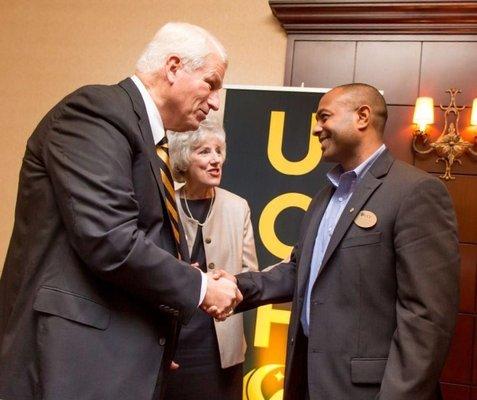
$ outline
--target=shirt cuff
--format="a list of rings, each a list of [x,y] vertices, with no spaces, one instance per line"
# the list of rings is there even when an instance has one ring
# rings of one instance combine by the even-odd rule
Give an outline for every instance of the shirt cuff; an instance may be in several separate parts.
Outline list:
[[[198,307],[201,305],[204,300],[207,290],[207,284],[208,284],[207,280],[207,276],[204,272],[200,271],[202,280],[201,282],[201,286],[200,297]]]

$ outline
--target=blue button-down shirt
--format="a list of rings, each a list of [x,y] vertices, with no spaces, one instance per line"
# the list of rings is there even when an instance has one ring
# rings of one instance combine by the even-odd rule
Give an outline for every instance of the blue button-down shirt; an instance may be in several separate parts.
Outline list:
[[[329,202],[320,224],[315,241],[312,258],[310,266],[310,273],[301,316],[301,321],[305,335],[309,336],[310,302],[311,293],[318,274],[322,266],[323,258],[334,230],[342,213],[353,193],[356,186],[369,169],[374,162],[384,151],[386,147],[384,144],[365,161],[353,170],[344,172],[339,164],[327,174],[327,178],[336,189],[332,197]]]

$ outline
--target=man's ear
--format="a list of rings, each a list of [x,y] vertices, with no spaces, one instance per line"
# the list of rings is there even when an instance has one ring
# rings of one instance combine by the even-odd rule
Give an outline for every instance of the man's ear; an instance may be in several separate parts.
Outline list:
[[[165,71],[167,79],[171,84],[173,84],[177,78],[177,72],[183,67],[182,62],[179,56],[172,54],[167,57],[165,64]]]
[[[369,126],[370,122],[371,110],[370,106],[366,105],[361,105],[356,111],[357,121],[356,119],[357,127],[359,130],[365,129]]]

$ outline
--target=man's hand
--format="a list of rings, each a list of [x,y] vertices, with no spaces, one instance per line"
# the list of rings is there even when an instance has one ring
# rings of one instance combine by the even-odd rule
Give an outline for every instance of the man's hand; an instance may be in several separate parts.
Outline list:
[[[221,278],[224,278],[229,280],[236,284],[237,284],[237,280],[235,276],[222,269],[216,269],[212,274],[213,279],[215,279],[217,280]]]
[[[208,281],[207,286],[207,291],[204,299],[201,305],[201,308],[210,315],[217,319],[222,321],[224,320],[233,313],[233,309],[241,302],[243,298],[235,283],[227,279],[218,277],[214,278],[208,274],[207,277]]]

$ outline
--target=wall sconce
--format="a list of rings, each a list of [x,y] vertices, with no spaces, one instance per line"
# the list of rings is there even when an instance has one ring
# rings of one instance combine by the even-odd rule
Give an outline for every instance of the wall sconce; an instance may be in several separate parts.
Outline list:
[[[458,107],[455,102],[456,94],[462,92],[458,89],[448,89],[447,92],[451,95],[450,104],[445,107],[440,104],[440,108],[444,111],[445,122],[443,130],[438,139],[433,143],[429,143],[429,139],[426,130],[426,125],[434,123],[434,114],[433,99],[428,97],[421,97],[417,98],[414,112],[413,123],[417,124],[419,128],[414,131],[412,145],[415,152],[421,154],[428,154],[435,150],[438,156],[436,163],[440,161],[444,162],[446,167],[445,174],[439,177],[445,180],[452,180],[456,178],[451,174],[451,168],[454,163],[462,164],[460,157],[467,152],[473,156],[477,157],[477,152],[472,149],[477,142],[477,136],[474,137],[474,143],[463,140],[459,134],[458,125],[460,113],[465,107]],[[471,125],[477,125],[477,99],[474,99],[472,110]],[[454,121],[449,121],[450,114],[454,114]]]

